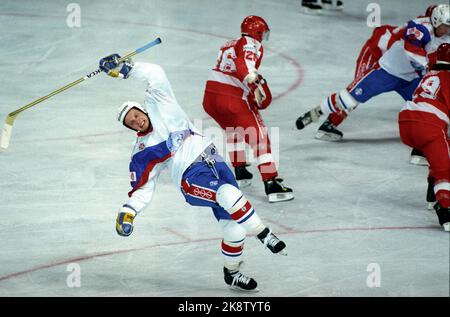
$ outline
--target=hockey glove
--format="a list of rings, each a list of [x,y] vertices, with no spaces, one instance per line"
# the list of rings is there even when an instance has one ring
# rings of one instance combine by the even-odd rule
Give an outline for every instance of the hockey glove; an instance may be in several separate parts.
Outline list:
[[[120,211],[119,212],[116,221],[116,230],[118,234],[125,237],[131,235],[131,234],[133,230],[133,221],[136,215],[135,211],[127,207],[125,207]]]
[[[260,75],[258,75],[258,78],[254,84],[249,85],[253,92],[255,101],[257,108],[261,109],[265,109],[271,104],[272,98],[271,92],[269,88],[266,80]]]
[[[251,69],[247,75],[245,77],[243,81],[249,84],[253,84],[258,78],[258,74],[256,69]]]
[[[112,77],[128,78],[130,72],[133,66],[131,59],[127,59],[119,64],[120,55],[116,54],[112,54],[103,58],[99,61],[99,65],[100,69]]]

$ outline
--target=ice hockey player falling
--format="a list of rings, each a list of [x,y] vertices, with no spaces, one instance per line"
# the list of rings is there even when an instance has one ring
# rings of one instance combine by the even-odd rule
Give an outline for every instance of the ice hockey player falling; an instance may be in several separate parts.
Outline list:
[[[134,101],[124,102],[119,108],[117,120],[128,128],[137,132],[136,142],[132,151],[130,167],[132,190],[128,193],[129,199],[120,209],[116,221],[116,232],[123,237],[132,234],[135,217],[150,204],[158,177],[163,170],[169,169],[174,183],[189,205],[210,207],[224,236],[221,245],[224,262],[223,272],[225,283],[240,290],[258,290],[256,281],[240,272],[241,257],[246,234],[255,235],[271,252],[286,255],[284,242],[278,239],[269,228],[265,226],[250,203],[240,190],[232,172],[217,151],[211,140],[203,136],[193,125],[186,114],[179,105],[164,71],[161,67],[155,64],[127,61],[118,64],[119,55],[113,54],[100,60],[100,69],[113,77],[137,79],[146,84],[144,105]]]

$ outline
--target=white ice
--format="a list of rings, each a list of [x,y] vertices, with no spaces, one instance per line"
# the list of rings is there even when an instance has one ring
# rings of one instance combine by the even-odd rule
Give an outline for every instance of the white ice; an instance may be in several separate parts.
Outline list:
[[[260,71],[267,79],[277,100],[262,114],[268,127],[279,127],[279,170],[287,185],[295,190],[296,200],[277,204],[267,204],[255,165],[250,166],[256,177],[253,186],[243,190],[259,214],[286,243],[289,256],[273,256],[253,237],[248,238],[245,247],[243,272],[258,280],[260,292],[254,296],[449,296],[449,235],[440,228],[435,213],[427,210],[425,200],[427,168],[408,164],[410,149],[399,140],[397,114],[404,101],[394,93],[384,94],[359,107],[342,126],[345,140],[339,144],[314,140],[317,123],[300,132],[294,128],[295,119],[330,93],[346,86],[352,79],[357,53],[373,30],[366,25],[368,1],[346,0],[344,12],[310,16],[300,14],[300,0],[280,1],[201,0],[95,1],[78,0],[81,10],[81,27],[67,26],[67,1],[0,1],[1,56],[0,117],[5,118],[8,113],[96,69],[99,58],[114,52],[124,54],[160,36],[162,44],[136,56],[134,60],[158,63],[165,68],[179,102],[191,117],[206,128],[217,126],[204,112],[201,106],[205,81],[224,40],[238,37],[241,20],[249,14],[264,16],[271,28],[270,40],[264,44],[266,52]],[[247,296],[229,291],[223,280],[219,230],[210,209],[188,206],[167,173],[160,180],[152,205],[136,218],[134,234],[126,239],[115,233],[115,219],[118,209],[127,200],[129,155],[134,136],[115,122],[115,110],[124,100],[143,100],[143,86],[130,80],[116,80],[101,74],[22,113],[15,123],[9,149],[0,153],[0,296]],[[424,12],[431,1],[415,0],[390,1],[379,0],[382,24],[400,24]],[[71,262],[81,269],[81,287],[69,287]]]

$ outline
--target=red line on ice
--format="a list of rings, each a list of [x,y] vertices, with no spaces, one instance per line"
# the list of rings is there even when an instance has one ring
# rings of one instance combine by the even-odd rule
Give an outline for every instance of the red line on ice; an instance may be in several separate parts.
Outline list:
[[[86,256],[77,257],[50,263],[25,270],[8,274],[0,277],[0,282],[6,280],[10,279],[41,270],[75,262],[80,262],[102,257],[109,256],[136,251],[140,251],[157,247],[188,244],[214,241],[223,239],[220,237],[213,238],[207,238],[176,242],[171,242],[162,244],[158,244],[146,246],[140,248],[136,248],[113,251],[93,254]],[[439,230],[439,228],[435,226],[429,226],[415,227],[411,226],[401,227],[374,227],[373,228],[367,227],[343,228],[316,229],[308,230],[290,230],[283,232],[277,232],[277,235],[302,234],[330,232],[366,231],[397,230]]]

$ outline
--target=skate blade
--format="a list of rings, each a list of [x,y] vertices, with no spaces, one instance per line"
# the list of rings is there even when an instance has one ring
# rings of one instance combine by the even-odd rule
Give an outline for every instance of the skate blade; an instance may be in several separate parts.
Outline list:
[[[269,194],[268,197],[269,202],[273,203],[275,202],[288,201],[293,199],[296,197],[292,194],[294,193],[272,193],[274,194]]]
[[[248,187],[251,185],[252,181],[250,180],[237,180],[237,182],[239,186],[239,188],[243,188]]]
[[[338,6],[327,4],[322,3],[322,6],[324,10],[331,11],[343,11],[343,6]]]
[[[417,156],[413,155],[410,159],[410,164],[414,165],[423,166],[427,166],[429,165],[427,159],[421,156]]]
[[[230,284],[229,288],[231,291],[238,292],[252,293],[256,293],[260,291],[258,290],[260,289],[256,288],[252,290],[249,290],[243,289],[239,287],[235,286],[231,286]]]
[[[340,141],[342,140],[342,136],[331,133],[320,131],[318,131],[315,136],[315,138],[319,140],[337,142],[335,141]]]
[[[444,231],[449,232],[450,232],[450,222],[445,223],[443,225]]]
[[[275,254],[277,254],[283,256],[287,256],[288,254],[286,250],[284,249],[282,250]]]
[[[320,15],[322,14],[322,10],[320,9],[311,9],[306,7],[302,7],[301,12],[308,15]]]

